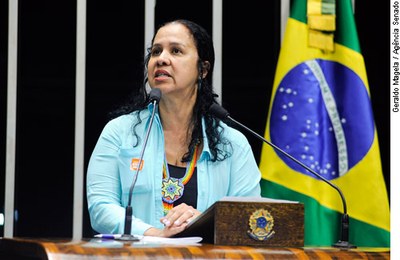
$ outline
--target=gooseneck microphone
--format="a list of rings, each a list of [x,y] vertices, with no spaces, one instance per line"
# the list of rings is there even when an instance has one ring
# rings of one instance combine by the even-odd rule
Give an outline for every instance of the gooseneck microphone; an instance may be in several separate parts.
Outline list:
[[[120,237],[115,239],[125,241],[139,241],[139,238],[131,234],[132,218],[133,215],[131,203],[132,199],[133,191],[140,169],[141,171],[143,157],[149,136],[150,130],[151,130],[157,106],[161,98],[161,91],[157,88],[153,88],[149,94],[149,103],[153,103],[153,110],[150,119],[149,125],[146,133],[139,160],[134,178],[130,187],[129,194],[128,202],[126,208],[125,217],[124,230],[124,234]]]
[[[270,142],[246,126],[242,124],[234,119],[229,115],[228,111],[221,106],[213,102],[208,111],[215,116],[223,121],[228,120],[238,125],[248,131],[255,136],[261,140],[274,148],[296,163],[316,176],[325,182],[333,188],[338,192],[341,198],[343,206],[343,214],[341,220],[341,236],[337,243],[333,244],[332,247],[345,248],[356,248],[356,246],[348,242],[349,234],[349,217],[347,213],[347,209],[345,197],[339,187],[334,184],[292,156],[274,144]]]

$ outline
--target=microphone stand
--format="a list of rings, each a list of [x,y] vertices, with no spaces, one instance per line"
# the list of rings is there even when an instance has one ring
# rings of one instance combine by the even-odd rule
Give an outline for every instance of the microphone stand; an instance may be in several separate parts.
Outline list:
[[[341,248],[354,248],[358,247],[348,242],[349,234],[349,217],[347,213],[347,209],[345,197],[339,187],[334,184],[292,156],[274,144],[270,142],[260,135],[246,126],[232,118],[229,114],[223,107],[215,103],[210,106],[210,111],[215,115],[221,119],[228,119],[248,131],[261,140],[277,150],[295,162],[299,165],[313,174],[322,180],[336,190],[339,194],[341,198],[343,206],[343,213],[341,219],[341,235],[340,239],[336,243],[331,246]]]
[[[133,191],[141,166],[143,159],[144,153],[149,136],[150,131],[152,126],[155,115],[156,109],[161,96],[161,91],[155,88],[150,91],[150,102],[152,102],[154,106],[150,119],[149,126],[146,133],[142,150],[140,156],[133,182],[130,187],[129,194],[128,203],[126,207],[125,217],[124,230],[124,234],[120,235],[122,236],[115,239],[117,240],[124,241],[141,241],[138,237],[131,234],[132,217],[133,215],[132,208],[131,204]]]

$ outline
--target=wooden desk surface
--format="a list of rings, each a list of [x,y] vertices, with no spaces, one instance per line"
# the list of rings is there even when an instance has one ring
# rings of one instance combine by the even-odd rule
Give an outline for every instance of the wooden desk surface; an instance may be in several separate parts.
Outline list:
[[[100,259],[131,259],[135,258],[144,259],[191,259],[195,258],[208,259],[315,259],[390,259],[390,252],[389,248],[360,248],[348,250],[342,250],[330,247],[322,248],[286,248],[257,247],[241,246],[221,246],[208,244],[184,245],[171,245],[151,243],[144,244],[143,242],[127,243],[111,240],[91,239],[78,241],[64,240],[27,239],[23,238],[0,238],[0,259]]]

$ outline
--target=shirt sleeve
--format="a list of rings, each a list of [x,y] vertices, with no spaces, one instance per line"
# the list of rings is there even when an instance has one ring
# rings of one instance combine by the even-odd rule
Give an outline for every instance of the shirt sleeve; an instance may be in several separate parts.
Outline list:
[[[99,233],[123,233],[125,220],[125,208],[121,204],[121,184],[118,167],[118,156],[121,143],[121,130],[123,127],[119,126],[118,121],[114,120],[108,123],[103,130],[94,149],[89,162],[87,173],[87,193],[88,207],[92,228]],[[132,234],[142,235],[151,225],[145,223],[141,220],[133,217],[132,224]]]
[[[249,143],[245,136],[241,133],[236,130],[233,130],[232,147],[232,154],[231,161],[232,165],[231,172],[231,180],[230,184],[229,191],[230,196],[253,197],[261,197],[261,189],[260,187],[261,173],[256,162],[253,152]]]

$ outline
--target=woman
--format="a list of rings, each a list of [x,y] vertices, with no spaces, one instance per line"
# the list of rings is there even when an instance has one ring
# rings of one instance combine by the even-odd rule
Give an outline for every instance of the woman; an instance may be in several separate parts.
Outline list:
[[[131,205],[133,209],[132,234],[167,237],[172,236],[184,230],[188,222],[199,215],[215,202],[225,196],[260,196],[259,183],[261,176],[250,146],[243,134],[225,124],[208,113],[208,109],[216,97],[212,89],[212,76],[214,64],[214,50],[211,38],[203,28],[193,22],[185,20],[176,20],[163,25],[157,30],[145,61],[147,71],[145,82],[124,114],[110,121],[105,127],[97,143],[90,160],[87,175],[87,196],[90,216],[93,229],[101,233],[123,233],[125,212],[130,187],[138,166],[138,162],[153,105],[149,103],[145,88],[147,82],[151,88],[160,88],[162,95],[149,137],[141,166],[133,192]]]

